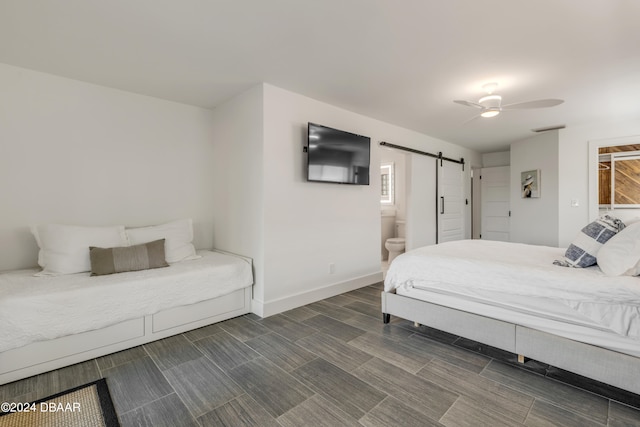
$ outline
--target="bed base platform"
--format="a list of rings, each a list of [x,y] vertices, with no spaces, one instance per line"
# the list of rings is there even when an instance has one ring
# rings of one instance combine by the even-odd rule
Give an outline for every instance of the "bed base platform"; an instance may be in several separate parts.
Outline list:
[[[153,314],[129,320],[100,329],[67,336],[51,340],[36,342],[25,346],[0,353],[0,385],[45,372],[113,353],[232,318],[249,313],[251,305],[251,287],[247,287],[226,295],[189,305],[176,307]]]
[[[545,332],[447,307],[392,293],[382,292],[382,310],[384,323],[388,323],[392,315],[495,347],[519,355],[519,359],[530,358],[576,374],[596,380],[635,394],[640,394],[640,358],[572,340]]]

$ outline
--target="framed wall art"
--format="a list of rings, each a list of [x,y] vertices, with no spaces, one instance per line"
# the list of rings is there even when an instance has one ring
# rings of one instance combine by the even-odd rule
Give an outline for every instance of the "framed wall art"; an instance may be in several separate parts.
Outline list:
[[[538,198],[541,196],[540,191],[540,169],[532,170],[521,172],[521,190],[522,198]]]

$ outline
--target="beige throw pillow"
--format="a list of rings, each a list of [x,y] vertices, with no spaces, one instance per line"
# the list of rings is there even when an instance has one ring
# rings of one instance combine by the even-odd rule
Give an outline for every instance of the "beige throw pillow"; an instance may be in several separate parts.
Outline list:
[[[164,267],[168,266],[165,257],[165,238],[151,242],[132,246],[108,248],[90,247],[89,250],[91,265],[91,276],[105,275],[123,272],[144,270]]]

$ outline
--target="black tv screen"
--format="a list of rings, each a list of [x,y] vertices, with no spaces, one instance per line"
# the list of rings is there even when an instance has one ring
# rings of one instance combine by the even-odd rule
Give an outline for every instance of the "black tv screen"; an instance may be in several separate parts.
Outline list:
[[[311,181],[361,185],[369,185],[370,145],[371,138],[308,122],[308,145],[307,149],[308,157],[308,180]]]

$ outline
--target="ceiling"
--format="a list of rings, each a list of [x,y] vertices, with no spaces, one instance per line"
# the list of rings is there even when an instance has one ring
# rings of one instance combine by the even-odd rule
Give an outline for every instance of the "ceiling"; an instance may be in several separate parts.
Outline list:
[[[510,142],[533,135],[530,129],[560,125],[573,126],[599,121],[640,119],[640,3],[636,0],[444,0],[106,0],[68,0],[55,2],[38,0],[0,0],[0,62],[210,109],[261,81],[352,111],[484,152],[505,150]],[[470,120],[478,111],[452,102],[455,98],[476,101],[483,95],[481,87],[486,82],[497,82],[504,104],[547,98],[562,98],[566,102],[553,108],[504,112],[495,118]]]

